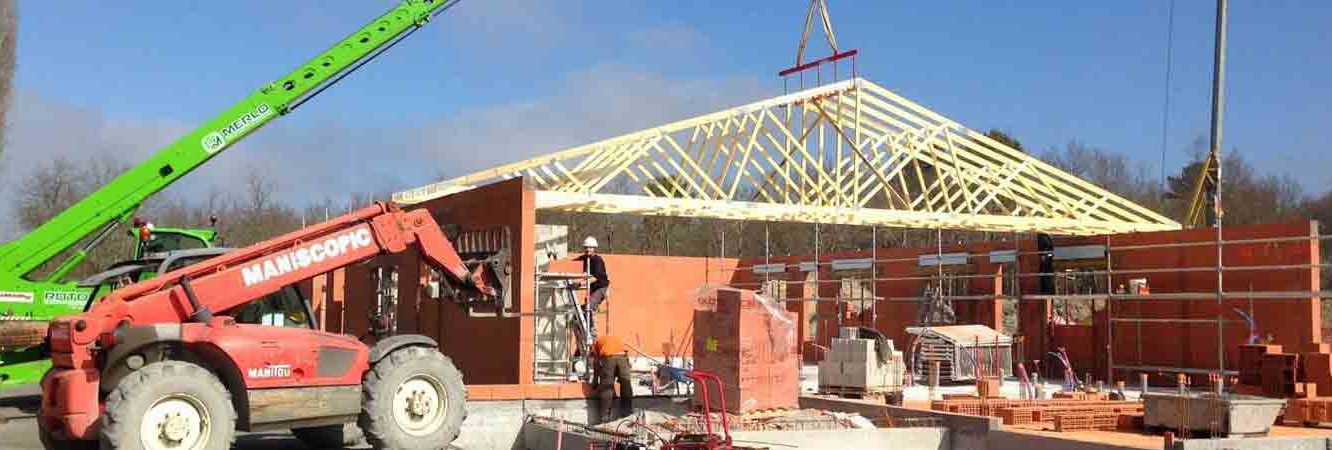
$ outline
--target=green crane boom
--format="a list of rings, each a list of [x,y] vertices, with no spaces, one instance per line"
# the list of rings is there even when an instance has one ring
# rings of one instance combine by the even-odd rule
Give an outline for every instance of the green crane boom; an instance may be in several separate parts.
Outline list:
[[[455,4],[458,0],[404,0],[400,4],[287,74],[268,84],[162,149],[149,159],[137,165],[23,237],[0,247],[0,325],[17,320],[49,320],[57,316],[81,311],[89,290],[64,281],[64,276],[86,258],[87,252],[131,218],[144,201],[271,121],[290,112],[426,24],[430,19]],[[45,279],[32,279],[34,272],[81,243],[81,247],[70,253]],[[0,366],[0,382],[15,383],[14,375]],[[11,364],[13,358],[0,353],[0,364]],[[11,351],[0,342],[0,350]]]

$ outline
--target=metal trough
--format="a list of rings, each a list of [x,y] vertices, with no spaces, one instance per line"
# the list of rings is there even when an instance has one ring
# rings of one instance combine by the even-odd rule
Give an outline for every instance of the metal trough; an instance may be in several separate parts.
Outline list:
[[[1257,396],[1200,394],[1146,393],[1141,397],[1144,404],[1144,425],[1148,427],[1164,427],[1172,429],[1186,428],[1192,432],[1211,432],[1232,437],[1247,436],[1259,436],[1267,434],[1284,404],[1284,400]]]

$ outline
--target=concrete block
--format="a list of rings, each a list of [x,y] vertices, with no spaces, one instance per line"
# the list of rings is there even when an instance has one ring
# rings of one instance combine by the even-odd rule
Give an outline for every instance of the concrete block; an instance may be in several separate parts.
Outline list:
[[[818,378],[820,386],[843,386],[845,382],[842,370],[842,364],[837,362],[825,361],[819,364],[818,369]]]

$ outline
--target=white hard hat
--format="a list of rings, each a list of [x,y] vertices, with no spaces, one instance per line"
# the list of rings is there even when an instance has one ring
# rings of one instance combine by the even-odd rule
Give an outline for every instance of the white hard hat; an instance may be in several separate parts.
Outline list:
[[[595,237],[589,236],[584,239],[583,243],[583,247],[588,248],[595,248],[599,246],[597,241]]]

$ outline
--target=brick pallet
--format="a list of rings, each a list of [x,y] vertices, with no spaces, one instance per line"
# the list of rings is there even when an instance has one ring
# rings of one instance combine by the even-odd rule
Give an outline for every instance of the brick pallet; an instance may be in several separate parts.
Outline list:
[[[1123,431],[1141,431],[1144,427],[1144,414],[1138,413],[1127,413],[1118,415],[1117,424],[1117,429]]]
[[[1089,414],[1072,414],[1057,416],[1054,420],[1054,429],[1059,432],[1082,431],[1109,430],[1113,430],[1118,427],[1120,414],[1116,413],[1093,413]]]
[[[1328,422],[1332,422],[1332,398],[1326,397],[1319,398],[1289,399],[1283,415],[1283,420],[1288,423],[1309,425]]]
[[[1020,425],[1032,423],[1053,423],[1056,418],[1066,415],[1084,416],[1102,414],[1112,414],[1116,416],[1122,413],[1143,413],[1143,407],[1141,403],[1133,402],[1118,402],[1118,404],[1081,405],[1077,406],[1035,406],[1015,407],[1000,409],[998,415],[1006,425]]]
[[[1239,374],[1239,384],[1257,386],[1262,386],[1262,363],[1263,355],[1270,354],[1281,353],[1284,348],[1280,345],[1263,345],[1253,344],[1251,345],[1239,345],[1239,352],[1238,370]]]
[[[1040,400],[976,399],[965,399],[936,400],[931,403],[931,410],[978,416],[1010,417],[1012,413],[1004,413],[1005,409],[1020,408],[1034,408],[1026,410],[1061,408],[1119,408],[1136,407],[1140,412],[1142,403],[1123,401],[1071,400],[1066,399],[1056,400]],[[1012,423],[1011,419],[1006,419],[1004,423]],[[1027,423],[1021,421],[1027,419],[1017,419],[1022,423]]]
[[[1302,394],[1306,391],[1303,386],[1296,387],[1297,381],[1299,354],[1291,353],[1268,353],[1261,356],[1261,378],[1264,395],[1271,397],[1290,397],[1298,393]]]
[[[725,386],[721,393],[710,392],[712,405],[717,405],[721,395],[725,395],[728,413],[738,414],[765,409],[797,407],[799,364],[793,326],[796,322],[795,313],[779,311],[784,317],[777,317],[759,302],[753,291],[733,289],[718,289],[698,300],[712,309],[695,310],[693,352],[695,369],[715,373]],[[701,390],[696,390],[694,402],[696,406],[701,404]]]

